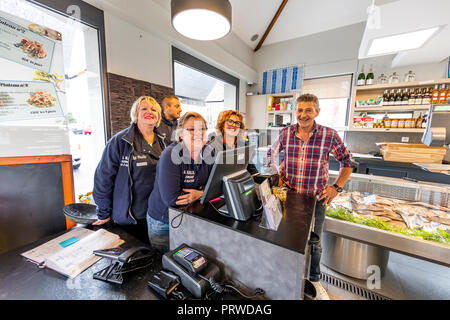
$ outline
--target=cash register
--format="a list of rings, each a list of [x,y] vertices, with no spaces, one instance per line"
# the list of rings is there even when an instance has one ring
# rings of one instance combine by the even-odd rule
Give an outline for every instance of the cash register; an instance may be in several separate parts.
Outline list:
[[[252,145],[223,151],[219,151],[215,159],[215,162],[211,172],[202,197],[199,201],[203,204],[207,203],[223,194],[226,204],[217,210],[222,214],[240,221],[245,221],[250,219],[254,213],[262,208],[261,203],[257,196],[256,187],[253,177],[247,170],[247,166],[255,151],[256,145]]]

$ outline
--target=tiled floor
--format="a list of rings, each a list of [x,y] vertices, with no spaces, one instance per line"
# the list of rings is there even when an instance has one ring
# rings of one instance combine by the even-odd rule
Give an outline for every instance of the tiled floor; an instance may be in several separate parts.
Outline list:
[[[389,262],[384,276],[381,280],[380,289],[373,289],[373,291],[387,297],[392,299],[411,300],[421,299],[426,300],[450,300],[450,268],[400,254],[390,252]],[[358,300],[363,298],[346,291],[333,286],[323,281],[322,286],[326,289],[331,299],[341,300],[344,299]],[[326,266],[321,265],[321,271],[367,289],[367,281],[349,277],[334,271]]]

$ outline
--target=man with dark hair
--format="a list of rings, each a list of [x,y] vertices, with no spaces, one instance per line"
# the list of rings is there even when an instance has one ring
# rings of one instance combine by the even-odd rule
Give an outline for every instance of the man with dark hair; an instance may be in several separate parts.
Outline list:
[[[325,216],[326,205],[330,203],[342,189],[355,166],[351,155],[344,145],[338,134],[334,129],[317,124],[314,119],[318,116],[320,111],[318,98],[311,94],[303,94],[297,100],[297,123],[289,126],[281,130],[279,136],[268,152],[268,166],[276,167],[279,152],[284,151],[284,156],[280,166],[280,186],[285,186],[292,190],[305,195],[316,197],[314,232],[321,238]],[[327,293],[320,283],[320,267],[321,249],[320,244],[311,254],[311,260],[310,279],[313,283],[317,291],[319,299],[329,299]],[[328,185],[329,153],[332,153],[340,165],[339,175],[334,185]]]
[[[158,132],[165,135],[166,139],[169,143],[174,141],[174,132],[177,128],[178,120],[182,111],[180,102],[178,98],[173,95],[168,95],[170,96],[165,96],[162,100],[161,104],[162,108],[162,120],[158,128]]]

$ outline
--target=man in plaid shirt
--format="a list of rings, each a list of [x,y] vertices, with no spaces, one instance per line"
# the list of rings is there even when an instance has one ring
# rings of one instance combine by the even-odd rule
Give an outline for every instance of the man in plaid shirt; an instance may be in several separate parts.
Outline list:
[[[355,164],[351,155],[344,145],[337,132],[333,129],[317,124],[314,119],[318,116],[320,111],[318,98],[311,94],[303,94],[297,100],[297,124],[291,125],[281,130],[278,138],[268,152],[268,165],[276,168],[279,153],[284,152],[280,167],[280,186],[285,186],[299,193],[316,197],[314,232],[321,237],[325,215],[326,205],[330,203],[339,193],[353,170]],[[321,249],[320,244],[317,250],[312,252],[310,278],[316,288],[319,298],[328,299],[328,295],[319,282]],[[340,162],[340,169],[338,178],[333,186],[327,185],[328,180],[329,154],[334,154],[335,159]]]

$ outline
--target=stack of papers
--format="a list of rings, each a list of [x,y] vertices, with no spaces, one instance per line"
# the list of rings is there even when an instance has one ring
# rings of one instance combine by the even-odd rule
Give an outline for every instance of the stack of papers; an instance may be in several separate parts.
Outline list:
[[[102,229],[94,231],[83,228],[77,228],[68,232],[63,235],[33,249],[23,253],[21,255],[26,258],[42,267],[47,267],[56,271],[70,278],[74,278],[102,258],[94,255],[92,251],[117,247],[125,242],[117,235]]]

